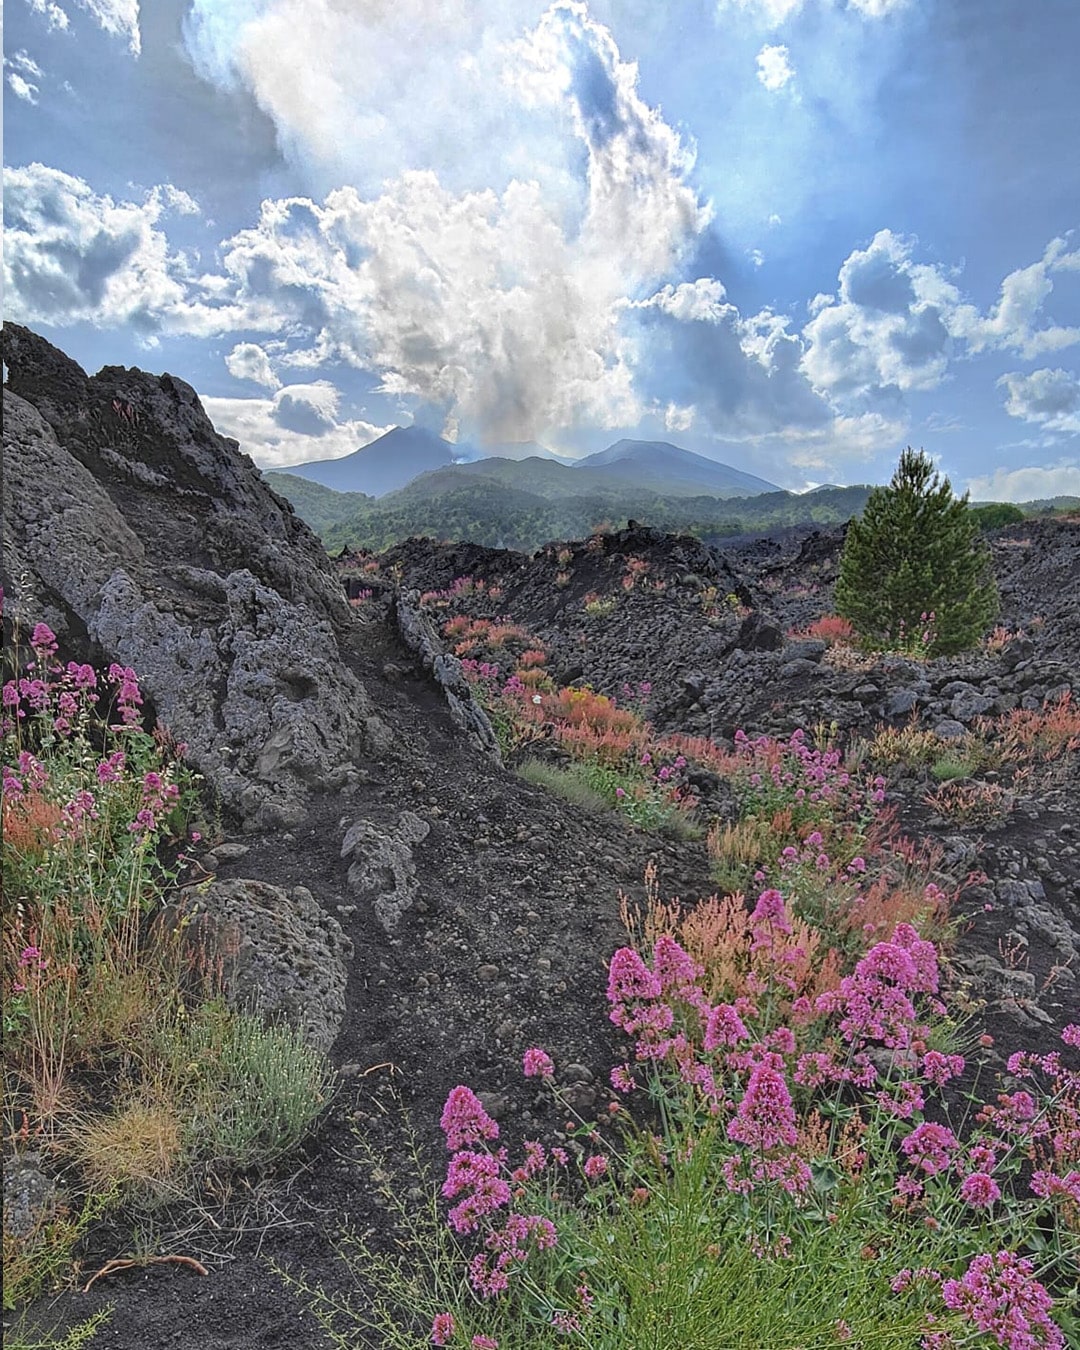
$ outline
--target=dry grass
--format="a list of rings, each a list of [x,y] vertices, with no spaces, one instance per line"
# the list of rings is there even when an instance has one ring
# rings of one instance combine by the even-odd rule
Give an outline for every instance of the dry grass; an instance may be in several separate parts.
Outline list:
[[[182,1160],[183,1142],[181,1127],[175,1103],[134,1097],[106,1115],[79,1122],[69,1146],[84,1175],[95,1190],[106,1190],[114,1186],[142,1193],[155,1190],[173,1178]]]

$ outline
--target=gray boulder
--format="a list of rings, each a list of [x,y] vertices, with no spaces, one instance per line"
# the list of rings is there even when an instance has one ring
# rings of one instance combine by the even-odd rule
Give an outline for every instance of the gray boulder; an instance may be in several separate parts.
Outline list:
[[[353,947],[337,920],[325,912],[305,886],[288,890],[253,879],[230,879],[184,888],[169,919],[180,924],[185,940],[222,971],[225,996],[230,1005],[260,1015],[266,1022],[283,1021],[301,1031],[310,1045],[326,1053],[332,1047],[344,1019],[346,986]]]

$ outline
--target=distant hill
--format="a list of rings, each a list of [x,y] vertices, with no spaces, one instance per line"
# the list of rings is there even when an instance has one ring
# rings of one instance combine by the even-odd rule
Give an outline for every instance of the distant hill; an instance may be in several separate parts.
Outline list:
[[[614,478],[670,495],[694,495],[705,493],[719,497],[747,497],[755,494],[779,491],[776,484],[666,442],[622,439],[604,450],[576,462],[575,470],[603,469]]]
[[[369,444],[342,458],[309,462],[285,467],[279,472],[303,478],[339,492],[360,492],[377,498],[403,487],[419,475],[452,464],[465,453],[476,452],[455,445],[423,427],[413,426],[408,428],[396,427]]]
[[[422,476],[400,490],[378,499],[334,492],[289,474],[267,473],[269,485],[293,500],[297,509],[332,551],[346,545],[381,550],[414,535],[443,540],[460,540],[530,552],[552,540],[583,538],[598,528],[619,526],[631,518],[663,530],[691,533],[710,543],[796,525],[842,523],[861,512],[871,489],[865,486],[826,489],[805,496],[780,490],[735,500],[710,495],[668,496],[647,489],[616,484],[600,470],[578,470],[532,457],[519,464],[500,458],[446,467]]]
[[[395,429],[345,457],[297,464],[279,470],[334,490],[381,497],[412,484],[419,476],[449,469],[491,477],[509,489],[541,491],[545,497],[571,497],[590,489],[626,492],[646,490],[670,496],[742,497],[778,490],[773,483],[665,442],[622,439],[600,452],[575,461],[560,456],[534,441],[491,444],[481,450],[471,443],[451,443],[427,429],[417,426]],[[458,485],[456,478],[433,481],[422,490],[428,495]],[[537,477],[541,470],[552,470],[556,476]]]
[[[489,444],[482,446],[480,452],[484,457],[499,458],[514,461],[520,461],[531,458],[554,461],[567,466],[575,461],[559,455],[536,441],[502,442]]]

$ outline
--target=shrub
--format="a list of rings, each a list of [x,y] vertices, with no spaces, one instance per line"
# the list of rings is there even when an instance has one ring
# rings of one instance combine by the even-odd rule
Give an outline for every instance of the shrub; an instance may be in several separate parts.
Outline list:
[[[922,645],[930,656],[950,655],[976,645],[997,614],[997,594],[986,550],[977,539],[978,527],[964,497],[955,498],[948,478],[941,479],[926,454],[906,449],[889,486],[873,490],[861,520],[852,520],[841,559],[835,595],[837,611],[849,620],[866,643],[888,649],[909,649]]]
[[[1019,506],[1009,503],[990,503],[969,508],[971,517],[982,531],[1000,528],[1011,524],[1022,523],[1026,518],[1024,512]]]

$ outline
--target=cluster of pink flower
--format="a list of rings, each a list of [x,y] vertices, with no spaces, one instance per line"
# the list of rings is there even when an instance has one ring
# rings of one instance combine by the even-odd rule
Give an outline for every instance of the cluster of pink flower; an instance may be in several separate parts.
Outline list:
[[[1032,1262],[1009,1251],[976,1255],[960,1280],[946,1280],[942,1285],[942,1298],[947,1308],[960,1313],[979,1331],[994,1335],[999,1345],[1011,1350],[1064,1350],[1065,1339],[1050,1315],[1052,1301],[1045,1287],[1035,1278]]]
[[[735,734],[735,751],[743,763],[742,775],[747,789],[745,793],[751,810],[760,796],[772,801],[779,799],[812,815],[812,807],[823,804],[856,818],[863,810],[879,806],[884,802],[886,781],[880,774],[867,783],[859,783],[845,768],[840,750],[813,748],[807,744],[805,731],[797,728],[786,741],[766,735],[750,738],[740,729]]]
[[[547,1154],[538,1142],[526,1144],[526,1162],[507,1176],[507,1150],[500,1148],[496,1153],[472,1151],[471,1145],[499,1138],[498,1126],[469,1087],[460,1084],[450,1091],[440,1121],[451,1156],[441,1194],[448,1200],[463,1196],[449,1211],[448,1223],[459,1234],[475,1233],[486,1220],[488,1228],[485,1240],[486,1252],[477,1253],[470,1262],[469,1281],[481,1297],[492,1297],[508,1290],[511,1271],[528,1259],[531,1248],[541,1252],[556,1246],[557,1232],[551,1221],[541,1215],[510,1212],[501,1227],[494,1226],[493,1216],[510,1204],[514,1195],[509,1181],[521,1184],[548,1166]],[[530,1071],[548,1076],[552,1070],[551,1059],[541,1050],[532,1050],[525,1059]],[[551,1150],[554,1162],[566,1162],[567,1156],[562,1149]]]
[[[939,983],[937,951],[933,943],[920,937],[913,925],[901,923],[896,925],[890,941],[875,944],[857,964],[853,975],[844,977],[838,989],[819,996],[815,1006],[819,1013],[839,1011],[844,1013],[839,1027],[846,1041],[860,1046],[869,1040],[879,1041],[888,1048],[905,1048],[928,1034],[928,1027],[919,1022],[914,999],[916,994],[936,995]]]
[[[462,671],[468,679],[486,682],[493,682],[499,680],[500,668],[497,663],[482,661],[472,658],[466,658],[461,661]]]
[[[160,826],[162,816],[174,807],[179,799],[179,789],[175,783],[167,782],[156,771],[148,771],[144,774],[142,786],[141,805],[134,818],[128,825],[129,832],[148,839]]]

